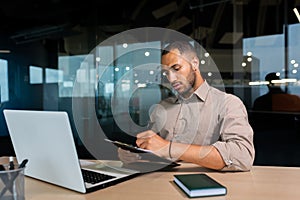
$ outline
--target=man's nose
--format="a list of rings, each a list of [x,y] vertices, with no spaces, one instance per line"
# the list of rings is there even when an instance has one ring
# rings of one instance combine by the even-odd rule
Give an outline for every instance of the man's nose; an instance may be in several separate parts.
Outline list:
[[[169,82],[171,83],[176,80],[177,80],[177,76],[175,72],[170,70],[167,77]]]

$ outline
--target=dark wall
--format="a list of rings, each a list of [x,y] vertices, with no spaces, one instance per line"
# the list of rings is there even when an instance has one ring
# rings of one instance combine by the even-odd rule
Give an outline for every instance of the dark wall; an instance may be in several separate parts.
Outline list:
[[[8,74],[9,96],[9,101],[1,103],[0,112],[0,136],[8,136],[7,128],[5,124],[3,113],[2,114],[3,109],[7,109],[11,108],[18,109],[29,109],[42,110],[44,106],[44,99],[45,88],[45,84],[30,84],[29,75],[29,66],[31,65],[40,67],[44,68],[48,67],[53,68],[57,67],[57,53],[56,48],[53,47],[57,44],[54,42],[40,41],[36,42],[27,44],[21,44],[17,45],[12,42],[7,42],[11,39],[2,37],[2,41],[0,41],[0,45],[3,43],[6,48],[11,50],[11,54],[0,54],[0,58],[8,61]]]
[[[299,149],[300,145],[300,113],[269,112],[256,112],[252,111],[254,112],[249,112],[249,119],[254,131],[254,143],[256,152],[255,161],[255,165],[292,166],[300,166],[300,153]]]

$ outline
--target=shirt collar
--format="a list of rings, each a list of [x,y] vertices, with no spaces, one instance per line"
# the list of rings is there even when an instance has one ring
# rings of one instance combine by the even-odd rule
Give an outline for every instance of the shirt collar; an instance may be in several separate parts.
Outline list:
[[[206,80],[198,87],[198,88],[194,93],[200,100],[205,101],[206,98],[208,94],[210,87]]]

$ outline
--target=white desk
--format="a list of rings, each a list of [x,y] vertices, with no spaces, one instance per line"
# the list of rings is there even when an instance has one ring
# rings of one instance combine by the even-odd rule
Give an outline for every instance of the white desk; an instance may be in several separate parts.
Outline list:
[[[300,168],[276,167],[268,167],[254,166],[250,172],[223,173],[211,171],[201,168],[192,164],[188,164],[184,163],[179,167],[177,171],[169,172],[156,172],[143,175],[122,183],[88,194],[81,194],[65,189],[35,180],[27,177],[25,183],[26,200],[56,200],[61,199],[84,200],[101,199],[110,200],[108,199],[123,200],[127,199],[134,200],[155,200],[165,200],[188,199],[186,195],[172,182],[173,178],[173,174],[205,172],[218,181],[227,187],[229,193],[225,196],[205,198],[201,199],[207,199],[248,200],[257,200],[261,199],[264,200],[268,199],[273,200],[279,199],[292,200],[296,200],[300,198]]]
[[[26,200],[91,200],[97,199],[110,200],[155,200],[166,200],[189,199],[173,182],[173,174],[196,173],[205,172],[222,184],[226,186],[229,193],[225,196],[202,198],[202,200],[206,199],[246,200],[283,200],[296,200],[300,198],[300,168],[288,167],[278,167],[256,166],[249,172],[218,172],[205,169],[189,163],[182,163],[182,165],[171,172],[155,172],[139,176],[127,181],[87,194],[82,194],[27,177],[25,179],[25,194]]]

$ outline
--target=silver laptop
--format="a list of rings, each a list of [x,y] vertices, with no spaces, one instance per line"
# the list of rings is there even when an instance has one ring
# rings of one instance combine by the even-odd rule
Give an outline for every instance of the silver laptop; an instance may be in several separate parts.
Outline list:
[[[4,114],[17,159],[18,160],[28,159],[29,161],[25,170],[25,175],[37,179],[60,186],[82,193],[86,193],[110,186],[129,179],[140,174],[138,170],[127,169],[120,165],[121,161],[104,161],[100,163],[93,164],[93,162],[79,160],[77,153],[71,128],[67,112],[61,111],[39,111],[17,110],[9,110],[5,109]],[[95,172],[97,179],[93,178],[91,180],[86,180],[85,177],[95,177]]]

